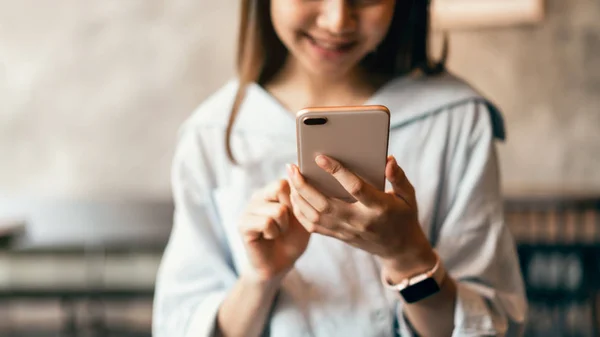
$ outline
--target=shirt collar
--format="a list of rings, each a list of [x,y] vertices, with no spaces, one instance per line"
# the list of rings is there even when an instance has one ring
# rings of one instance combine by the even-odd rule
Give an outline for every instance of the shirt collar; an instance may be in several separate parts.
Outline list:
[[[417,120],[428,117],[444,109],[469,102],[480,102],[488,107],[492,118],[494,135],[501,140],[505,139],[504,123],[499,109],[470,86],[460,79],[450,74],[446,73],[436,76],[427,76],[417,72],[410,75],[395,78],[387,83],[376,92],[365,104],[377,104],[387,106],[391,113],[390,128],[397,128]],[[245,100],[240,108],[233,131],[252,131],[270,135],[288,137],[295,132],[295,120],[293,115],[270,94],[256,83],[251,83],[247,89]]]

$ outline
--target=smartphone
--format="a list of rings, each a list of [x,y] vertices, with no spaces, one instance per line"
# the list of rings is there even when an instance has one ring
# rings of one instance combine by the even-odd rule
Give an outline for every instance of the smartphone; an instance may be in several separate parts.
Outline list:
[[[353,202],[354,199],[333,176],[321,169],[315,162],[315,158],[321,154],[326,155],[337,160],[346,167],[376,188],[383,191],[385,187],[385,169],[387,158],[389,135],[390,113],[387,107],[380,105],[370,105],[366,106],[348,106],[307,108],[299,111],[296,116],[298,162],[300,170],[307,182],[327,196]]]

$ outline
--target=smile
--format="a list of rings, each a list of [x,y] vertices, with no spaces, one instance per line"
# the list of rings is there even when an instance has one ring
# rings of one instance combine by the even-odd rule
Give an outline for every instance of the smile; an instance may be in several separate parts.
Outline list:
[[[357,44],[356,41],[341,41],[343,42],[335,41],[329,41],[315,38],[308,34],[304,34],[305,36],[314,46],[324,50],[324,51],[328,51],[338,53],[344,53],[350,50]]]

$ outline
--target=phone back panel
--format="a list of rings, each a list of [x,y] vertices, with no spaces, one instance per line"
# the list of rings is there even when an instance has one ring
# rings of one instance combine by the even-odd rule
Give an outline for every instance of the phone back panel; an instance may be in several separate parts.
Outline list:
[[[385,167],[387,158],[390,116],[389,110],[383,106],[358,106],[350,107],[309,108],[299,111],[296,118],[299,168],[309,183],[327,196],[348,200],[354,200],[332,176],[320,168],[315,162],[315,158],[320,154],[327,155],[337,160],[379,190],[383,190],[385,186]],[[311,118],[325,118],[327,123],[320,125],[308,125],[303,122]]]

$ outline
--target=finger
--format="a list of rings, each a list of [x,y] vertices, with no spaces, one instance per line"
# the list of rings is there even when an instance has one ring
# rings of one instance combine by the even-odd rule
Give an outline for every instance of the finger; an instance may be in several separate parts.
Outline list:
[[[245,215],[245,217],[240,229],[241,233],[245,240],[249,242],[258,240],[262,238],[270,240],[275,238],[279,236],[279,228],[274,220],[268,217],[260,216],[251,214]]]
[[[389,156],[385,171],[386,179],[390,182],[392,187],[393,193],[405,201],[409,205],[413,206],[414,200],[414,188],[406,176],[403,170],[401,169],[396,160],[394,156]]]
[[[332,212],[331,204],[329,199],[321,193],[315,188],[306,182],[304,178],[296,165],[288,165],[288,175],[289,175],[292,187],[300,196],[306,200],[311,207],[321,214],[328,214]]]
[[[286,232],[289,226],[289,221],[290,207],[276,202],[270,202],[266,203],[261,203],[254,206],[249,210],[251,214],[270,218],[274,220],[278,226],[281,233]]]
[[[343,231],[332,230],[318,224],[316,224],[307,219],[306,216],[299,211],[297,211],[294,213],[299,223],[304,227],[307,232],[311,233],[315,233],[335,238],[344,241],[348,237],[353,235],[344,235],[345,232]]]
[[[293,215],[297,221],[301,223],[304,228],[309,232],[311,232],[308,228],[313,226],[311,225],[312,226],[307,226],[308,223],[313,223],[309,221],[308,221],[307,217],[303,214],[301,208],[296,205],[296,199],[293,195],[293,191],[292,193],[291,201],[292,203],[292,211]],[[304,222],[300,220],[303,218]]]
[[[318,155],[315,160],[317,165],[333,176],[344,188],[351,195],[358,201],[367,206],[377,203],[377,196],[376,189],[368,183],[342,165],[341,163],[336,160],[323,155]]]
[[[279,180],[268,185],[264,188],[259,191],[257,196],[263,200],[273,202],[280,202],[286,205],[290,206],[289,198],[290,188],[289,184],[287,180]]]
[[[297,221],[303,226],[306,231],[310,233],[314,233],[317,225],[312,222],[303,214],[301,209],[295,204],[297,199],[292,196],[291,201],[292,201],[293,209],[293,214]]]
[[[291,200],[293,208],[299,212],[304,217],[308,220],[313,223],[318,223],[321,219],[320,215],[303,197],[299,195],[297,191],[292,190],[291,195]]]
[[[354,208],[355,204],[348,204],[340,200],[331,200],[335,212],[330,214],[320,214],[309,205],[307,201],[302,198],[298,193],[292,190],[291,194],[292,204],[294,208],[298,208],[305,218],[314,223],[325,228],[336,231],[342,231],[350,233],[356,233],[357,229],[350,224],[352,219],[357,219],[361,217],[356,213],[361,211]],[[334,205],[339,202],[339,205]]]
[[[292,191],[291,199],[293,207],[293,213],[298,221],[304,228],[307,232],[312,233],[321,233],[323,228],[323,227],[319,225],[316,221],[312,221],[303,213],[303,209],[298,205],[299,198],[303,198],[294,191]]]

